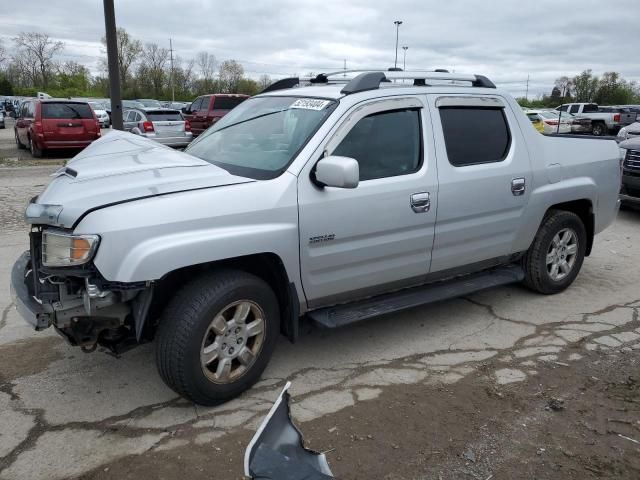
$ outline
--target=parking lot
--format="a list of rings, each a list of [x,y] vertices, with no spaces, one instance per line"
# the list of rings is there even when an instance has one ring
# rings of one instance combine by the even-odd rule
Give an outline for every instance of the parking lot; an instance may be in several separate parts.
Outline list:
[[[589,478],[638,479],[640,469],[640,212],[623,209],[614,225],[596,238],[594,249],[573,286],[559,296],[540,296],[518,286],[502,287],[329,332],[304,323],[300,340],[294,345],[282,339],[260,383],[239,398],[216,408],[197,407],[168,390],[156,373],[152,343],[118,357],[99,351],[89,355],[70,347],[50,329],[39,333],[30,329],[18,315],[9,296],[9,274],[14,259],[28,247],[27,229],[21,218],[26,201],[42,189],[51,173],[67,158],[62,155],[36,162],[14,145],[11,125],[0,133],[0,418],[0,479],[147,478],[240,479],[244,448],[286,381],[292,381],[293,415],[311,448],[325,452],[336,478],[410,479]]]

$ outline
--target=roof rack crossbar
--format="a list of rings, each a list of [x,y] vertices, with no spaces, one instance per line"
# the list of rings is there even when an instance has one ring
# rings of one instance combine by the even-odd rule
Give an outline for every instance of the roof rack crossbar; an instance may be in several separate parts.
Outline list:
[[[459,82],[469,82],[473,87],[486,88],[496,88],[495,84],[485,76],[481,75],[457,74],[440,69],[435,71],[407,71],[395,70],[389,71],[370,69],[368,70],[342,70],[331,72],[321,73],[315,76],[286,78],[278,81],[266,88],[261,93],[293,87],[303,83],[318,84],[337,84],[346,83],[345,87],[340,91],[344,94],[350,94],[379,88],[381,83],[393,80],[412,80],[414,86],[428,86],[427,80]],[[351,79],[345,76],[351,73],[359,73]]]

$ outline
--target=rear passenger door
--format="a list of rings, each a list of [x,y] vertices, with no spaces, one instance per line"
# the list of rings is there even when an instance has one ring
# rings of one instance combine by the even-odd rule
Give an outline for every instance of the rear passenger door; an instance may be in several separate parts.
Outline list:
[[[523,218],[523,212],[528,200],[532,174],[526,145],[515,116],[507,102],[499,96],[449,95],[429,95],[429,103],[432,108],[439,183],[437,220],[431,266],[431,272],[470,267],[477,263],[494,260],[513,253],[513,246]]]

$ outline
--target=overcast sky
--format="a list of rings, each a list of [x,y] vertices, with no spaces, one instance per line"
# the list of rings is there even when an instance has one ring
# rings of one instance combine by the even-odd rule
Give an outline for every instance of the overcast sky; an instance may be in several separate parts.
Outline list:
[[[640,80],[640,66],[637,50],[640,45],[640,3],[635,0],[621,3],[603,0],[494,0],[482,2],[473,0],[243,0],[151,0],[115,0],[117,25],[144,42],[155,42],[167,47],[171,36],[176,55],[191,59],[200,49],[213,53],[219,61],[232,58],[242,62],[248,75],[255,77],[262,73],[277,77],[342,68],[345,58],[348,68],[393,66],[396,34],[393,20],[403,20],[399,33],[400,46],[407,45],[406,67],[418,69],[449,68],[457,72],[484,74],[514,95],[524,96],[528,74],[530,97],[549,92],[555,78],[561,75],[572,76],[589,67],[595,74],[615,70],[630,80]],[[41,31],[66,43],[63,58],[75,60],[88,66],[93,73],[99,73],[98,60],[104,50],[99,40],[104,34],[102,0],[27,0],[21,3],[29,8],[18,8],[19,0],[0,0],[0,35],[9,51],[14,47],[9,39],[22,31]],[[398,55],[401,67],[403,52],[400,48]]]

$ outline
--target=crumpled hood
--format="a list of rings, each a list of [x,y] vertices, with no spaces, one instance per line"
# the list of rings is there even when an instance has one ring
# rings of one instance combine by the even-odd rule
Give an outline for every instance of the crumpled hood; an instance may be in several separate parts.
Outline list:
[[[175,150],[143,137],[120,131],[112,131],[93,143],[70,161],[53,175],[53,179],[42,193],[34,200],[37,204],[63,206],[56,218],[46,217],[35,218],[27,212],[27,221],[31,223],[46,223],[71,228],[84,213],[108,205],[175,192],[252,182],[252,179],[231,175],[226,171],[194,156]]]

